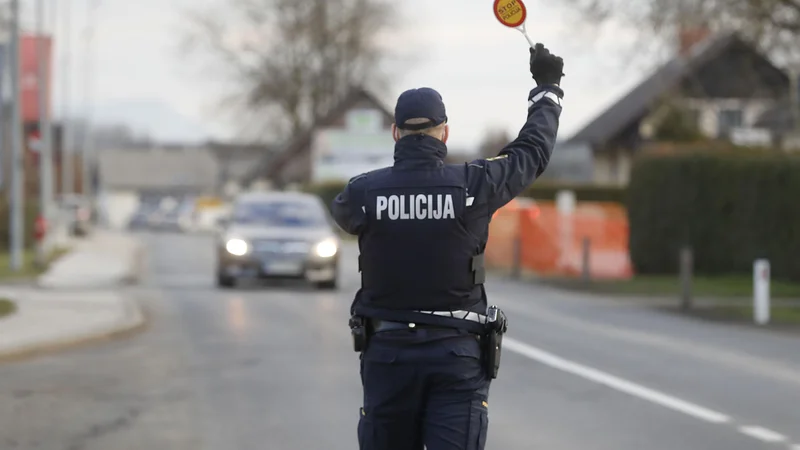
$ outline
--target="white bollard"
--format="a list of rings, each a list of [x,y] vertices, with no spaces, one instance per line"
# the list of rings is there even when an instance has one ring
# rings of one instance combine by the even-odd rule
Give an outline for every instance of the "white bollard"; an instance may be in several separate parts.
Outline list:
[[[754,301],[753,308],[754,320],[756,324],[763,325],[769,323],[770,317],[770,264],[768,260],[764,259],[759,259],[754,262],[753,282]]]
[[[556,205],[560,218],[559,236],[560,242],[560,252],[559,259],[557,263],[559,267],[564,267],[568,265],[570,255],[574,254],[573,243],[574,224],[573,226],[574,217],[577,201],[575,191],[563,190],[556,193]]]
[[[574,191],[563,190],[556,193],[556,203],[558,212],[563,215],[572,215],[576,208],[577,199]]]

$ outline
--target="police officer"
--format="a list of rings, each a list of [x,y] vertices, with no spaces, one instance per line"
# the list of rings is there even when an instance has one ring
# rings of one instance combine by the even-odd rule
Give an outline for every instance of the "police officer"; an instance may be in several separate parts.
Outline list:
[[[563,92],[559,86],[564,62],[539,43],[530,52],[530,71],[537,85],[529,94],[527,119],[518,136],[495,157],[475,160],[467,164],[445,164],[449,131],[446,112],[441,96],[431,88],[407,90],[398,98],[392,130],[395,141],[394,165],[352,178],[332,204],[333,217],[346,232],[359,236],[359,268],[363,283],[353,302],[351,323],[356,351],[360,352],[364,398],[358,428],[360,450],[483,450],[487,438],[489,385],[496,374],[499,343],[506,326],[504,314],[488,306],[484,286],[483,254],[488,237],[488,226],[493,213],[519,195],[546,169],[556,140]]]

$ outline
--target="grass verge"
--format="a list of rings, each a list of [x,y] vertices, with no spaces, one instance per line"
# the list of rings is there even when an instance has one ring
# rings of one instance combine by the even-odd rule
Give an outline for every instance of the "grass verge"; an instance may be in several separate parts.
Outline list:
[[[682,314],[686,314],[692,317],[703,320],[748,325],[754,325],[753,307],[746,305],[717,305],[712,307],[698,307],[686,312],[680,312]],[[770,320],[767,328],[776,328],[796,331],[800,331],[800,307],[796,306],[782,306],[776,305],[771,308],[770,313]],[[680,311],[672,309],[673,312],[677,313]]]
[[[11,314],[16,311],[16,307],[15,303],[8,299],[4,298],[0,298],[0,317],[6,316]]]
[[[634,296],[638,295],[677,296],[682,292],[679,280],[676,276],[638,276],[629,280],[595,281],[584,283],[580,279],[550,278],[541,279],[544,283],[569,290],[615,295],[627,295]],[[744,276],[726,276],[724,277],[696,277],[693,281],[693,293],[696,297],[739,298],[752,296],[752,277]],[[789,298],[800,299],[800,284],[771,280],[771,297],[776,298]]]
[[[700,316],[707,316],[713,318],[729,321],[742,321],[753,322],[753,308],[749,306],[717,306],[717,307],[705,309],[699,309],[694,313]],[[783,324],[800,325],[800,308],[796,307],[772,307],[770,313],[770,322],[776,324]]]
[[[46,271],[49,265],[68,252],[68,248],[57,248],[52,251],[45,267],[40,267],[35,264],[36,256],[36,249],[25,249],[23,253],[23,263],[21,268],[17,271],[11,270],[11,262],[10,253],[7,251],[0,252],[0,280],[6,281],[23,280],[36,277],[40,275]]]

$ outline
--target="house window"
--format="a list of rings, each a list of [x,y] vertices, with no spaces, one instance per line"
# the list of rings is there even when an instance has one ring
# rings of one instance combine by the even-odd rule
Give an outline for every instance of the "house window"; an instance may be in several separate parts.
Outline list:
[[[730,132],[733,128],[741,127],[743,124],[743,113],[741,109],[724,109],[719,111],[718,120],[718,137],[727,137]]]

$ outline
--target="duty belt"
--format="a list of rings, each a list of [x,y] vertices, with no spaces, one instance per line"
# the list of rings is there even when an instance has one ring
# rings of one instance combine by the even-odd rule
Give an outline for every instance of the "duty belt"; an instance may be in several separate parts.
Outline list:
[[[424,311],[418,310],[417,312],[423,314],[428,314],[457,319],[470,321],[478,323],[484,325],[487,323],[487,315],[479,314],[474,312],[461,310],[453,311]]]
[[[441,325],[433,325],[407,321],[391,321],[376,319],[371,319],[373,331],[377,333],[387,331],[417,329],[453,329],[453,326]],[[417,313],[434,315],[473,322],[483,325],[487,323],[488,316],[468,311],[413,311]]]
[[[421,324],[410,322],[404,322],[388,321],[376,319],[371,319],[371,325],[374,333],[378,333],[387,331],[406,330],[423,329],[446,330],[451,330],[454,328],[438,325],[433,325]]]
[[[433,325],[454,328],[463,330],[478,334],[483,334],[486,330],[488,319],[486,315],[464,310],[450,311],[400,310],[376,310],[372,311],[364,311],[365,316],[375,319],[397,322],[408,324],[412,323],[419,325],[423,323]]]

